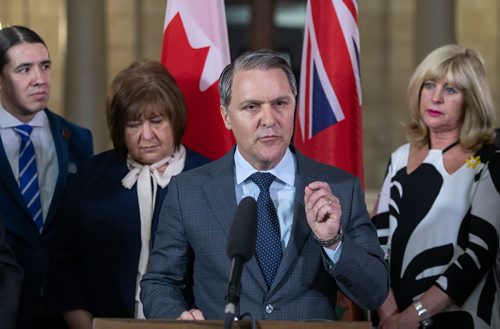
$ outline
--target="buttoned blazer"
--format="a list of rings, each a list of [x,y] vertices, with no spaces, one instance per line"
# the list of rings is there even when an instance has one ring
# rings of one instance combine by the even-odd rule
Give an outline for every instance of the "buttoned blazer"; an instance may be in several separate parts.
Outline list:
[[[45,109],[49,121],[56,150],[59,171],[55,188],[50,207],[47,215],[42,233],[39,233],[24,202],[17,182],[13,174],[2,143],[0,143],[0,188],[0,217],[4,219],[7,241],[14,252],[24,272],[19,314],[19,328],[30,328],[35,312],[34,308],[45,285],[48,260],[47,248],[57,223],[54,216],[63,196],[66,184],[71,175],[76,172],[80,162],[90,157],[93,153],[92,136],[90,131],[69,122],[60,116]]]
[[[240,299],[240,313],[250,313],[257,319],[293,320],[314,319],[335,319],[336,294],[339,289],[360,306],[367,309],[376,309],[385,299],[389,288],[388,271],[376,234],[367,212],[362,191],[358,179],[339,169],[310,160],[292,147],[297,165],[294,217],[291,235],[273,284],[268,290],[255,256],[244,266]],[[222,319],[223,315],[231,262],[226,254],[226,244],[232,220],[237,206],[235,193],[234,148],[221,159],[178,176],[170,184],[170,189],[160,214],[159,224],[149,262],[149,269],[141,282],[141,296],[146,316],[154,318],[177,318],[183,311],[192,307],[200,309],[207,319]],[[304,190],[306,185],[316,180],[328,182],[334,195],[338,197],[342,206],[341,224],[345,234],[339,261],[334,264],[326,257],[322,249],[314,239],[306,219],[304,204]],[[191,280],[185,276],[193,258],[193,279],[194,305],[188,305],[182,297],[181,291]]]

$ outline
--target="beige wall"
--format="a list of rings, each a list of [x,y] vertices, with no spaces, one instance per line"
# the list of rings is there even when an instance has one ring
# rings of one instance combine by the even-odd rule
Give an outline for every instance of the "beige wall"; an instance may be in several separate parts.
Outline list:
[[[413,67],[414,59],[414,32],[411,27],[415,25],[413,13],[415,9],[413,1],[387,0],[363,1],[359,8],[359,25],[361,41],[361,55],[363,102],[363,122],[365,177],[365,185],[367,189],[378,189],[386,169],[388,157],[393,149],[404,141],[403,133],[400,123],[404,120],[405,110],[405,94],[406,82]]]
[[[410,77],[417,64],[415,44],[415,10],[416,0],[372,0],[359,2],[359,24],[361,40],[361,54],[363,93],[364,98],[363,111],[365,171],[365,182],[368,192],[375,192],[381,183],[390,153],[398,146],[405,142],[404,131],[399,123],[406,119],[406,88]],[[457,43],[474,48],[482,53],[485,59],[494,96],[495,104],[500,104],[500,94],[498,90],[500,75],[500,35],[499,31],[500,17],[500,0],[456,0],[456,33]],[[497,106],[497,126],[500,126],[500,111]]]
[[[160,55],[166,0],[104,0],[106,15],[105,37],[107,46],[106,69],[106,87],[117,73],[136,59],[143,58],[159,59]],[[55,112],[64,115],[68,114],[64,107],[65,86],[64,81],[64,68],[66,49],[66,1],[62,0],[0,0],[0,22],[5,25],[26,25],[40,34],[47,44],[53,64],[52,79],[52,91],[48,107]],[[107,131],[90,127],[93,132],[94,136],[103,135],[107,138]],[[103,112],[101,117],[93,117],[92,120],[101,121],[96,127],[101,127],[105,116]],[[99,152],[109,147],[110,143],[101,147],[96,147],[95,151]],[[84,0],[66,0],[68,1],[86,1]]]
[[[106,25],[108,42],[108,83],[111,81],[115,74],[135,60],[141,58],[160,59],[163,30],[166,2],[165,0],[106,0],[107,21]]]
[[[406,107],[405,94],[407,83],[416,64],[415,33],[415,12],[416,0],[360,0],[359,5],[363,99],[364,149],[365,163],[365,184],[369,192],[378,190],[384,173],[388,158],[393,149],[404,142],[404,133],[400,124],[406,117]],[[107,86],[116,73],[138,58],[159,59],[161,46],[162,32],[166,0],[105,0],[106,20],[106,39],[107,49],[106,66]],[[65,0],[0,0],[0,19],[2,23],[28,25],[41,34],[48,44],[53,62],[53,89],[50,105],[51,109],[64,115],[63,102],[64,93],[63,68],[65,49]],[[498,90],[500,75],[500,35],[499,30],[500,0],[456,0],[456,32],[457,42],[477,49],[485,56],[496,104],[500,104],[500,94]],[[93,132],[101,135],[107,132]]]

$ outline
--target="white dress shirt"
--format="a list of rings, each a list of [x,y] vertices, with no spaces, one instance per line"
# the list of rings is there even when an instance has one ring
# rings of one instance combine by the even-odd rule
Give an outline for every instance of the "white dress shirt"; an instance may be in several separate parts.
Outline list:
[[[270,186],[270,194],[277,212],[280,228],[282,251],[284,251],[290,238],[293,221],[295,193],[295,182],[296,162],[291,152],[288,148],[284,157],[273,169],[264,172],[272,173],[276,178]],[[245,197],[250,196],[257,200],[260,190],[258,186],[252,181],[247,179],[249,176],[258,171],[245,160],[237,148],[234,155],[236,180],[235,189],[238,204]]]
[[[0,134],[4,148],[14,176],[19,185],[19,156],[20,138],[13,128],[19,125],[26,124],[34,127],[30,137],[34,147],[36,159],[42,209],[44,222],[48,213],[54,192],[59,172],[58,161],[54,142],[48,118],[44,111],[39,111],[29,123],[23,123],[8,112],[0,105]]]
[[[294,212],[295,190],[296,160],[289,148],[282,159],[273,169],[263,172],[269,172],[277,177],[270,187],[270,194],[277,212],[280,228],[282,251],[285,250],[290,238],[292,228]],[[247,179],[249,176],[258,171],[249,163],[242,156],[237,147],[234,155],[236,184],[235,183],[236,200],[238,204],[245,197],[250,196],[257,200],[260,190],[258,186],[252,181]],[[340,257],[342,247],[342,243],[338,244],[335,250],[324,248],[323,249],[332,262],[337,262]]]

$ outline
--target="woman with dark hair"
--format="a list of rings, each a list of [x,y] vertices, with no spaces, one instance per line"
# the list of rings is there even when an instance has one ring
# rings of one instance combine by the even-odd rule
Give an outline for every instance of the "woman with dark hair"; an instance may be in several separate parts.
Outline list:
[[[92,317],[132,317],[143,318],[142,307],[139,298],[139,282],[146,269],[150,249],[162,202],[167,192],[167,186],[172,176],[208,162],[206,158],[184,147],[181,142],[186,123],[186,112],[184,99],[180,90],[165,68],[157,61],[143,60],[133,64],[115,77],[107,97],[107,122],[114,148],[93,157],[80,169],[74,182],[69,187],[65,206],[60,215],[65,223],[54,245],[49,290],[50,299],[56,310],[62,312],[70,328],[92,328]]]
[[[392,155],[373,218],[379,238],[390,266],[391,288],[388,297],[378,311],[381,321],[380,328],[493,328],[500,328],[499,310],[500,297],[498,283],[495,277],[495,261],[499,243],[500,221],[500,151],[494,147],[494,108],[483,59],[476,51],[456,45],[445,45],[431,52],[416,69],[409,83],[408,94],[410,118],[406,128],[409,143],[398,148]]]

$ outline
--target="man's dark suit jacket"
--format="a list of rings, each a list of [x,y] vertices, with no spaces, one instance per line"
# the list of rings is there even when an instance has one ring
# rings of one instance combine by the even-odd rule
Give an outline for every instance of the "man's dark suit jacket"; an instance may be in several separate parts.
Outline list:
[[[76,172],[79,163],[92,155],[93,151],[91,132],[87,129],[76,126],[63,118],[45,109],[50,125],[58,159],[59,172],[55,189],[49,211],[47,215],[42,233],[39,233],[23,200],[18,183],[13,174],[2,143],[0,143],[0,202],[0,218],[4,219],[7,240],[24,272],[19,312],[19,321],[18,328],[32,329],[36,305],[38,304],[41,292],[46,289],[46,283],[48,260],[48,254],[47,250],[49,242],[52,238],[57,222],[53,219],[63,196],[66,184],[72,173]]]
[[[335,319],[336,296],[338,288],[357,304],[366,309],[374,309],[381,305],[387,296],[389,285],[388,272],[374,227],[367,212],[362,191],[358,180],[342,170],[310,160],[292,148],[297,164],[294,219],[291,235],[275,279],[269,292],[255,256],[246,264],[243,272],[240,305],[240,313],[251,313],[255,319],[280,320]],[[152,252],[149,261],[149,269],[141,283],[141,298],[146,316],[152,318],[176,318],[184,311],[190,308],[182,297],[181,289],[185,284],[186,267],[189,262],[191,252],[194,252],[193,286],[195,307],[201,310],[207,319],[222,319],[231,264],[226,253],[227,238],[236,207],[234,161],[234,148],[221,159],[178,176],[171,181],[169,192],[163,206]],[[314,181],[328,182],[334,195],[338,197],[342,206],[341,222],[345,237],[339,262],[332,264],[314,239],[306,218],[304,204],[304,186]]]
[[[0,217],[0,319],[1,327],[7,329],[12,329],[16,328],[18,306],[22,280],[23,275],[21,267],[18,265],[14,254],[6,242],[4,225],[2,220]]]

